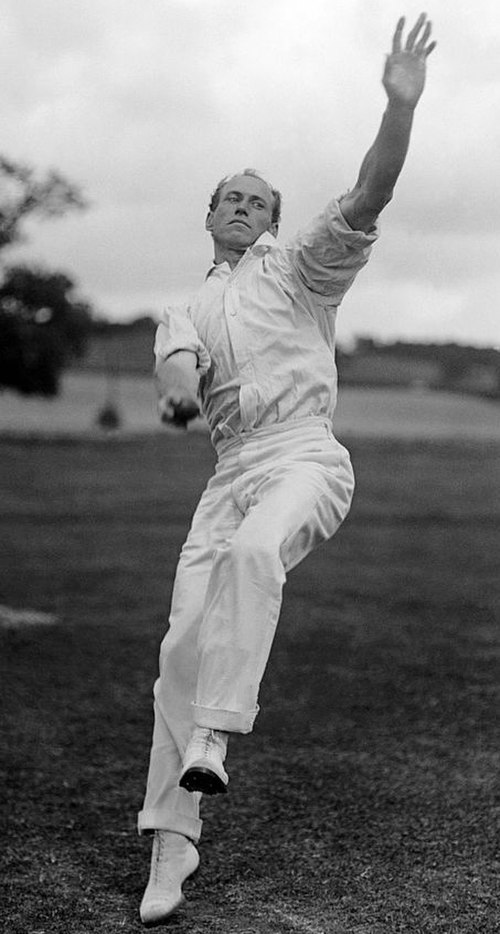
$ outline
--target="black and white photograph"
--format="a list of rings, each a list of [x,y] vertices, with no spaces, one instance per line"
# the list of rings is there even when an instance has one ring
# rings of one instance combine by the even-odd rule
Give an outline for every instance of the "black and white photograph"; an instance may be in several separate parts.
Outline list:
[[[0,0],[0,775],[2,787],[0,931],[11,934],[118,934],[156,929],[185,934],[495,934],[499,905],[500,287],[500,12],[493,0],[436,0],[426,8],[397,0]]]

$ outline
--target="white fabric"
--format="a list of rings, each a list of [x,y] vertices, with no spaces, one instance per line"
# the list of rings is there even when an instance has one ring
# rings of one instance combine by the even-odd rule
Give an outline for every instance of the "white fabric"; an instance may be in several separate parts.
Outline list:
[[[354,484],[349,454],[333,436],[328,421],[308,417],[293,423],[258,430],[227,444],[198,507],[178,565],[173,594],[169,630],[161,647],[160,676],[155,685],[155,725],[146,798],[139,819],[139,831],[158,828],[181,832],[196,842],[200,835],[199,797],[178,787],[182,761],[194,726],[244,733],[251,731],[258,708],[258,691],[273,642],[286,572],[302,560],[312,549],[335,533],[349,510]]]
[[[200,291],[185,307],[166,312],[156,334],[155,355],[162,360],[179,349],[197,352],[203,407],[218,454],[217,469],[202,497],[180,557],[173,593],[169,630],[161,646],[160,676],[155,685],[155,722],[146,795],[138,826],[141,832],[156,829],[176,831],[196,841],[200,835],[199,794],[188,792],[178,786],[184,754],[194,727],[249,733],[258,710],[258,692],[275,633],[286,572],[319,544],[334,534],[349,510],[354,481],[348,453],[331,434],[331,419],[335,407],[337,382],[334,355],[336,308],[359,270],[364,266],[376,236],[350,230],[335,200],[283,249],[270,234],[263,234],[232,271],[226,262],[213,267]]]
[[[177,350],[185,349],[197,352],[200,371],[202,403],[215,447],[224,438],[237,436],[244,431],[310,415],[332,418],[337,398],[337,376],[334,357],[336,309],[358,272],[366,263],[377,235],[352,230],[343,217],[337,200],[332,200],[323,212],[282,248],[270,233],[263,234],[245,254],[233,271],[226,262],[212,267],[203,286],[189,303],[165,312],[156,334],[155,351],[157,359],[164,359]]]

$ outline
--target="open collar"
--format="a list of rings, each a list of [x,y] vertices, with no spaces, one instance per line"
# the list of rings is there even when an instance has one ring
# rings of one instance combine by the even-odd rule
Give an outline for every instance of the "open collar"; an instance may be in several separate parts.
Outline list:
[[[246,251],[240,262],[246,257],[250,255],[259,256],[265,256],[272,248],[277,246],[277,240],[269,231],[265,231]],[[206,274],[205,281],[213,275],[219,273],[228,276],[231,272],[231,268],[227,260],[217,264],[214,262]]]

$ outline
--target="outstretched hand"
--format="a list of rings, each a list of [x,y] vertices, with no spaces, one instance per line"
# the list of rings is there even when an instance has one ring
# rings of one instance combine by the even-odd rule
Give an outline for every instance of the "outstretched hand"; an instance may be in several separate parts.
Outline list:
[[[392,52],[387,57],[383,78],[383,84],[390,102],[402,104],[411,108],[415,107],[424,89],[426,70],[426,59],[436,46],[436,41],[429,42],[431,31],[431,24],[425,13],[421,13],[413,29],[408,34],[404,48],[402,48],[402,35],[405,23],[405,17],[400,17],[393,38]]]

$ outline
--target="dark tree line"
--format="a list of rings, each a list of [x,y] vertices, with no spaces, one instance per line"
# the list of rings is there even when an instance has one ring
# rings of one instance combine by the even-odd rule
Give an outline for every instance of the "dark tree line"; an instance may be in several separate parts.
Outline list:
[[[62,216],[68,211],[85,208],[85,202],[78,188],[54,170],[39,178],[30,168],[0,156],[0,388],[10,388],[25,394],[55,395],[58,391],[60,375],[71,360],[83,352],[91,323],[91,307],[76,297],[74,282],[65,273],[34,268],[24,265],[4,265],[4,257],[9,247],[22,239],[24,222],[29,218],[48,218]]]
[[[440,343],[403,341],[399,340],[387,343],[367,337],[362,337],[357,340],[354,353],[366,356],[372,354],[380,356],[392,356],[396,355],[403,358],[433,361],[437,360],[449,368],[450,372],[455,371],[459,372],[473,365],[487,364],[498,365],[499,353],[497,349],[490,347],[477,347],[449,342]]]
[[[459,344],[452,342],[443,343],[394,341],[387,343],[367,337],[357,339],[355,348],[351,354],[339,352],[339,363],[341,367],[354,357],[360,360],[368,360],[373,357],[391,359],[407,360],[410,372],[411,365],[418,361],[437,364],[439,374],[434,385],[435,388],[452,389],[463,387],[474,372],[481,369],[488,370],[491,375],[491,386],[489,391],[484,393],[496,398],[500,397],[500,351],[493,347],[478,347]]]

